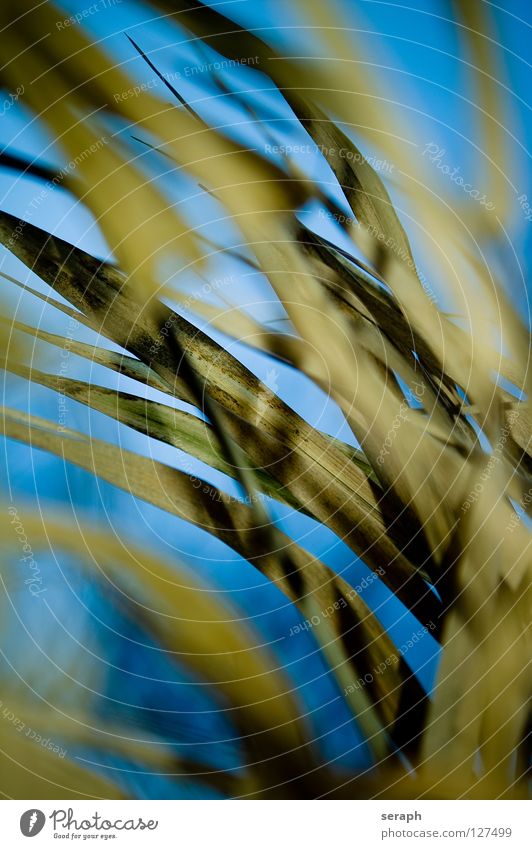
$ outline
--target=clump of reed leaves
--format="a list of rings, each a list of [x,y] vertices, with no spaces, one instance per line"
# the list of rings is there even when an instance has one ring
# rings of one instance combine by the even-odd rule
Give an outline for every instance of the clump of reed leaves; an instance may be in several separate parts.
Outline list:
[[[33,548],[65,553],[81,564],[93,581],[118,589],[118,597],[158,646],[207,683],[227,711],[244,751],[244,765],[229,770],[178,756],[162,736],[135,735],[75,704],[59,711],[16,690],[10,695],[18,716],[50,735],[134,761],[159,774],[191,776],[226,795],[248,797],[512,798],[525,796],[529,761],[530,539],[520,513],[531,508],[529,333],[503,282],[474,248],[498,237],[493,214],[475,203],[459,208],[445,201],[426,160],[411,151],[405,117],[389,103],[367,65],[351,61],[362,55],[357,33],[343,26],[330,3],[295,3],[321,48],[302,62],[196,0],[157,0],[156,7],[201,54],[238,62],[257,57],[247,73],[267,76],[291,112],[290,128],[305,134],[325,158],[353,216],[289,156],[273,157],[240,144],[227,129],[210,126],[167,80],[165,101],[146,88],[137,96],[114,98],[134,85],[128,73],[78,27],[56,28],[64,14],[52,4],[2,4],[3,88],[23,90],[22,101],[54,135],[75,167],[62,181],[96,217],[115,260],[107,263],[8,213],[0,213],[1,243],[50,287],[49,295],[34,294],[96,332],[94,345],[70,339],[71,353],[137,381],[138,395],[52,374],[27,364],[28,338],[63,347],[64,337],[7,316],[3,324],[5,370],[59,392],[236,479],[247,498],[236,498],[160,462],[4,405],[3,434],[56,455],[218,537],[269,579],[306,618],[320,620],[311,632],[370,748],[372,767],[353,775],[322,761],[291,683],[252,629],[237,622],[225,604],[180,573],[180,565],[135,548],[94,524],[24,508],[24,530]],[[286,316],[285,331],[274,330],[234,303],[222,310],[195,297],[192,308],[220,331],[253,345],[304,373],[335,400],[361,447],[357,450],[313,428],[228,351],[182,316],[183,291],[161,283],[161,261],[171,258],[175,269],[210,269],[227,250],[244,268],[266,277]],[[332,530],[372,569],[423,627],[432,623],[443,650],[436,686],[429,698],[407,662],[385,629],[377,616],[350,584],[269,521],[266,503],[257,493],[279,500]],[[114,778],[34,745],[0,721],[1,792],[16,798],[119,797],[126,791]],[[505,221],[512,199],[505,176],[504,141],[496,76],[498,60],[478,5],[460,1],[453,6],[467,43],[481,115],[479,170],[486,194],[496,199],[498,220]],[[145,141],[146,155],[167,164],[167,179],[184,174],[238,231],[240,246],[218,244],[188,220],[186,204],[170,204],[160,182],[147,179],[140,160],[108,129],[118,125]],[[354,131],[408,176],[409,203],[423,226],[429,283],[420,275],[409,236],[381,178],[352,140]],[[258,116],[247,94],[234,91],[213,71],[217,87],[270,142],[271,124]],[[301,210],[314,206],[342,225],[342,247],[304,225]],[[13,534],[3,508],[3,587],[12,586]],[[148,74],[158,74],[157,62],[143,52],[141,30],[129,42],[132,56],[143,56]],[[451,311],[439,309],[431,278],[443,282]],[[19,166],[28,173],[52,182],[55,175],[36,163]],[[168,404],[145,398],[146,385],[168,396]],[[173,407],[175,398],[195,407],[196,413]],[[366,676],[373,680],[365,687],[350,686]]]

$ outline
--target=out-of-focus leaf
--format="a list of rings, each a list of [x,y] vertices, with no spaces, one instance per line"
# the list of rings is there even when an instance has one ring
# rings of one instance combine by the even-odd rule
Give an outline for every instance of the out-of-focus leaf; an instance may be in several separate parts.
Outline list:
[[[133,353],[158,373],[177,397],[194,403],[188,387],[180,376],[180,364],[173,349],[166,344],[166,336],[174,333],[211,398],[223,412],[228,433],[257,467],[265,469],[292,492],[318,520],[325,522],[374,567],[385,570],[382,578],[424,622],[434,621],[437,608],[436,600],[413,566],[400,552],[388,534],[387,525],[366,475],[339,450],[306,423],[226,351],[178,315],[161,305],[158,323],[144,309],[116,268],[101,263],[79,250],[27,224],[24,244],[18,243],[11,248],[64,297],[89,316],[94,328]],[[5,214],[0,214],[0,237],[6,245],[16,221]],[[401,539],[401,516],[390,521],[391,534]],[[257,420],[260,411],[260,427],[250,429],[249,423]],[[427,561],[426,547],[420,551],[424,567]]]
[[[30,798],[37,799],[120,799],[126,796],[116,785],[82,765],[66,759],[62,759],[38,744],[15,732],[11,724],[0,720],[0,748],[5,762],[0,775],[0,791],[5,798],[18,799]]]

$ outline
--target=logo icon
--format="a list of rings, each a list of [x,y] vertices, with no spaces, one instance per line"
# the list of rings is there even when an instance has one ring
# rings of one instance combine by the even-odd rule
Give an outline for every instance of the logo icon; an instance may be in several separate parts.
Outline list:
[[[22,814],[20,821],[20,828],[23,835],[27,837],[32,837],[38,834],[44,827],[46,820],[45,814],[41,811],[37,809],[30,809]]]

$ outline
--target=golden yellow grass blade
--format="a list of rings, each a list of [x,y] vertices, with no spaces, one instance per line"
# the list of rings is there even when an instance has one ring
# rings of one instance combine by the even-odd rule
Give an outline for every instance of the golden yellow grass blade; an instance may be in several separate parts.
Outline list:
[[[507,136],[513,123],[504,107],[510,102],[502,97],[504,82],[503,54],[497,39],[498,34],[493,24],[491,11],[487,5],[472,3],[467,0],[451,0],[457,11],[457,21],[461,26],[461,33],[468,47],[471,58],[470,72],[474,85],[474,95],[478,110],[477,122],[480,151],[479,183],[486,188],[486,195],[497,200],[497,214],[502,221],[508,218],[511,202],[511,181],[507,173],[510,160],[507,141]],[[493,218],[486,217],[484,225],[494,224]]]
[[[282,574],[276,557],[272,559],[270,551],[257,549],[257,539],[250,534],[248,516],[249,508],[203,481],[143,457],[72,431],[58,434],[52,423],[11,410],[4,410],[4,435],[51,452],[92,472],[107,481],[212,533],[245,557],[279,587],[299,608],[305,618],[317,620],[313,629],[326,655],[334,659],[333,670],[351,703],[355,706],[358,719],[369,735],[376,754],[385,752],[382,723],[391,724],[396,720],[403,684],[410,696],[406,701],[413,714],[423,706],[424,696],[414,677],[398,656],[392,641],[358,594],[348,584],[278,530],[271,534],[278,550],[286,550],[293,571]],[[369,672],[373,680],[368,688],[358,689],[353,686],[360,676]]]
[[[5,721],[0,721],[0,751],[4,760],[4,766],[0,774],[0,791],[6,799],[119,799],[124,798],[124,793],[114,784],[81,765],[65,759],[59,759],[57,755],[25,737],[13,731],[13,726]]]
[[[69,551],[83,561],[97,579],[118,588],[126,600],[144,608],[141,618],[162,640],[172,655],[190,664],[214,684],[232,695],[231,702],[243,710],[249,706],[250,716],[262,717],[263,727],[279,726],[281,735],[287,734],[287,743],[299,714],[288,692],[288,684],[268,653],[259,646],[256,635],[236,618],[233,610],[218,601],[215,593],[207,591],[186,571],[92,526],[75,526],[52,513],[44,522],[30,511],[25,519],[26,532],[37,545],[53,546],[54,550]],[[253,680],[254,696],[249,705],[245,682]],[[4,534],[4,541],[13,536]],[[292,735],[292,745],[298,740]]]
[[[406,258],[412,259],[411,251],[406,234],[392,205],[387,191],[382,180],[353,142],[312,100],[308,97],[304,83],[309,81],[300,65],[279,55],[254,34],[244,30],[217,10],[196,2],[179,4],[180,13],[177,19],[204,37],[208,44],[233,60],[244,61],[250,56],[257,56],[259,70],[269,75],[280,87],[286,99],[303,125],[315,142],[318,149],[327,160],[338,180],[350,205],[358,219],[369,226],[375,227],[377,232],[393,239]],[[167,3],[159,2],[160,6],[173,11]]]
[[[453,572],[459,596],[447,618],[443,636],[444,654],[424,739],[423,756],[428,765],[436,763],[451,774],[464,766],[472,770],[480,757],[482,775],[493,778],[502,788],[521,777],[518,771],[522,766],[514,757],[525,736],[529,710],[530,688],[530,621],[532,612],[530,535],[518,521],[501,493],[504,489],[502,475],[496,465],[486,478],[478,465],[476,499],[460,524],[454,558],[446,564]]]
[[[256,466],[269,472],[311,511],[316,518],[328,524],[375,568],[385,568],[383,579],[426,624],[436,616],[435,598],[388,535],[388,527],[367,477],[346,455],[318,433],[277,398],[227,352],[175,313],[160,305],[161,315],[157,323],[143,307],[118,271],[27,224],[25,241],[12,246],[12,250],[37,273],[73,304],[90,315],[93,327],[149,364],[177,396],[188,400],[187,387],[180,376],[180,361],[165,341],[169,333],[175,334],[210,396],[224,412],[224,422],[232,439],[240,445]],[[8,245],[16,219],[0,213],[0,238]],[[401,528],[401,516],[390,520],[390,534],[403,542],[410,532]],[[250,428],[249,423],[257,420],[257,409],[261,409],[260,428]],[[427,562],[427,549],[422,546],[418,554],[423,565]],[[264,393],[269,403],[257,408],[259,393]]]
[[[8,325],[15,330],[18,330],[61,349],[83,358],[94,364],[103,366],[141,383],[163,392],[167,392],[168,386],[159,379],[156,373],[139,360],[95,345],[79,342],[72,338],[68,338],[33,327],[22,322],[0,318],[0,322],[5,326]],[[71,311],[71,316],[76,316],[75,311]],[[36,295],[40,294],[28,288]],[[46,299],[49,304],[50,299]]]
[[[179,760],[166,741],[146,729],[139,730],[134,724],[123,724],[92,713],[63,699],[58,687],[53,693],[54,701],[37,701],[29,698],[21,689],[12,691],[8,688],[3,693],[3,707],[7,713],[16,717],[17,725],[12,732],[32,739],[39,734],[61,742],[53,744],[62,751],[53,753],[64,761],[73,762],[69,752],[69,746],[86,746],[98,751],[105,751],[141,762],[150,768],[168,772],[179,769]],[[35,735],[27,732],[35,731]]]
[[[127,393],[115,393],[105,388],[91,385],[97,394],[88,401],[89,384],[65,378],[60,388],[56,377],[31,368],[31,379],[51,388],[62,389],[72,397],[98,409],[141,431],[185,450],[194,449],[189,451],[203,461],[234,477],[236,470],[214,450],[216,436],[208,424],[189,414],[181,415],[182,411]],[[168,384],[162,381],[155,372],[139,360],[98,346],[79,342],[73,339],[53,334],[18,321],[0,318],[0,322],[22,332],[79,356],[95,364],[106,367],[167,394],[169,390]],[[259,490],[288,503],[306,513],[305,505],[295,500],[287,489],[279,486],[274,479],[259,469],[255,469]],[[378,481],[364,455],[360,450],[328,435],[322,434],[323,438],[344,454],[378,485]],[[86,318],[82,315],[28,287],[22,287],[64,311],[73,317]],[[178,426],[175,436],[171,430],[180,421],[193,429],[194,437],[187,442],[186,436]],[[19,352],[18,360],[14,354],[7,368],[22,369]],[[119,403],[121,395],[131,403],[131,416]],[[146,410],[157,410],[157,415],[146,415]],[[112,397],[118,397],[117,403],[112,404],[108,401]],[[180,434],[185,438],[184,442],[179,442]],[[30,376],[27,369],[23,376]],[[169,420],[176,413],[178,418]]]

